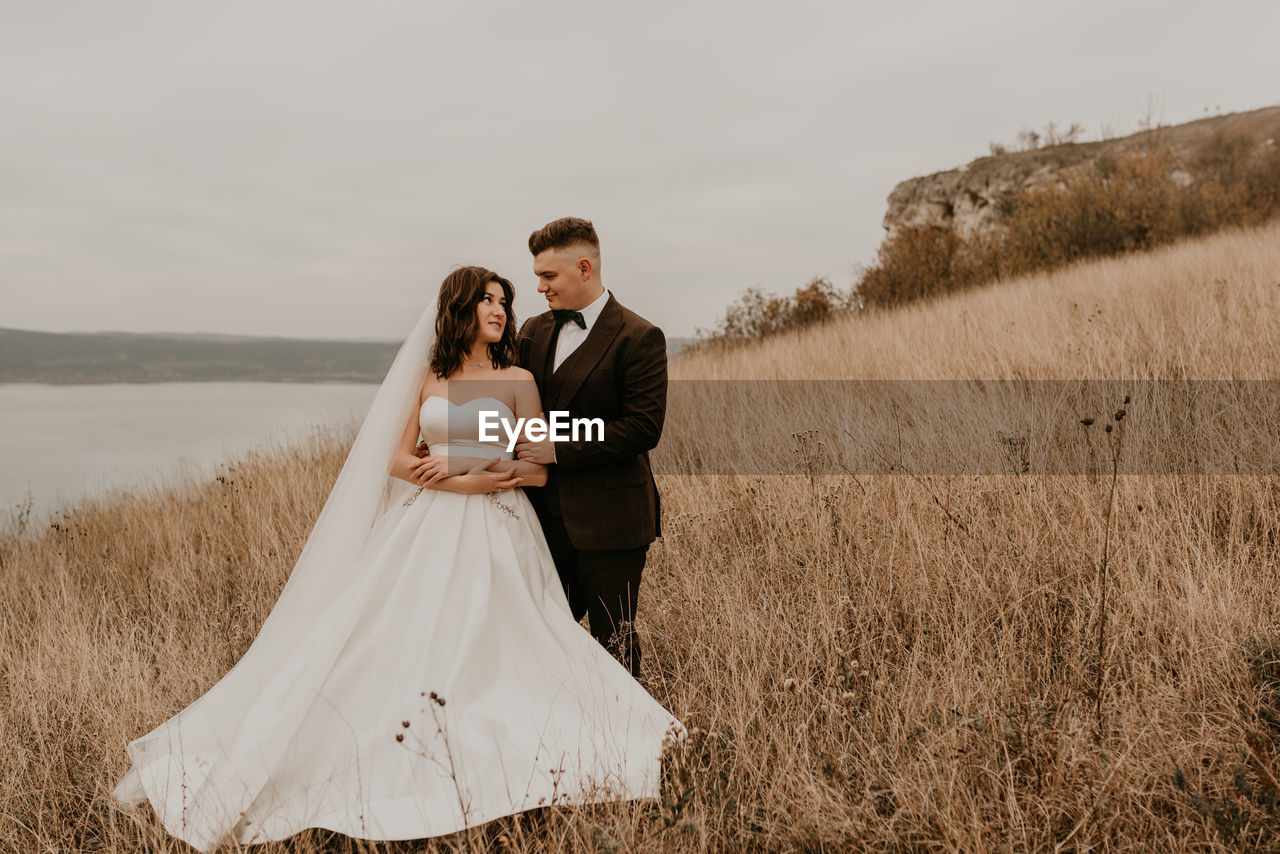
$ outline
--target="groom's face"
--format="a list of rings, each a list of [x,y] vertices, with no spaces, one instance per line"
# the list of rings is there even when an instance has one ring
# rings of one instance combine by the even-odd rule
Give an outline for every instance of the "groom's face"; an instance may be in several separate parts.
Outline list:
[[[591,303],[591,288],[590,284],[592,269],[591,259],[575,251],[575,247],[560,247],[545,250],[534,257],[534,271],[539,280],[538,291],[546,298],[549,309],[580,309]]]

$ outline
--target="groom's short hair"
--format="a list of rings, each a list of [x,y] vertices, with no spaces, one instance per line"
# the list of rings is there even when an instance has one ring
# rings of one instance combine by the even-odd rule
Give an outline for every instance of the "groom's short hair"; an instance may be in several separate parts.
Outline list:
[[[530,235],[528,244],[531,252],[535,257],[547,249],[568,247],[578,243],[587,243],[599,254],[599,240],[593,225],[590,220],[574,217],[564,217],[548,223]]]

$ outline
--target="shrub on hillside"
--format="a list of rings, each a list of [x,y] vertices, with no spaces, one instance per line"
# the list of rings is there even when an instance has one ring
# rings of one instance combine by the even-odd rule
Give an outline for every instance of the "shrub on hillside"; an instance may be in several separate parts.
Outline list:
[[[1222,128],[1208,138],[1192,159],[1194,171],[1202,177],[1199,183],[1202,196],[1217,203],[1212,212],[1225,223],[1244,225],[1258,223],[1280,212],[1280,148],[1274,138],[1259,144],[1257,133],[1238,128]]]
[[[867,305],[894,305],[963,288],[971,284],[994,277],[998,271],[994,265],[997,257],[983,241],[964,241],[953,230],[936,226],[923,225],[903,228],[890,239],[884,241],[878,251],[876,263],[865,271],[856,287],[856,292]]]
[[[779,296],[766,294],[756,288],[749,288],[738,301],[730,305],[716,329],[710,331],[698,330],[704,344],[716,346],[763,338],[780,332],[821,322],[858,306],[852,293],[839,291],[825,276],[813,279],[790,296]]]
[[[1019,193],[1007,199],[1004,205],[1006,231],[994,247],[999,253],[998,265],[1001,272],[1010,275],[1055,266],[1087,257],[1147,249],[1188,232],[1182,216],[1184,191],[1171,176],[1175,166],[1168,152],[1152,151],[1086,164],[1064,176],[1063,187]]]

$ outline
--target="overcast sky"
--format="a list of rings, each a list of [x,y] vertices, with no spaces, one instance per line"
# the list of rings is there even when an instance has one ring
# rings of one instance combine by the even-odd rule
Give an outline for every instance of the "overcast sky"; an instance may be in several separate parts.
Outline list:
[[[542,309],[525,244],[531,230],[560,215],[590,217],[601,235],[603,279],[622,302],[679,337],[712,325],[747,285],[788,292],[818,274],[846,287],[880,242],[886,195],[902,179],[957,166],[1050,120],[1131,131],[1154,96],[1158,119],[1168,123],[1280,103],[1280,3],[1270,2],[789,2],[785,3],[448,2],[126,2],[0,2],[0,326],[56,331],[127,330],[399,339],[455,263],[483,263],[514,280],[519,318]]]

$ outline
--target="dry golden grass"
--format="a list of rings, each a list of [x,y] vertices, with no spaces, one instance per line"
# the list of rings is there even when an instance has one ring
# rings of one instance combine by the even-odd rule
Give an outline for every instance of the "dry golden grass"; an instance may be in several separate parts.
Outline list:
[[[1280,740],[1280,568],[1280,478],[1179,476],[1117,478],[1082,476],[663,477],[666,537],[652,549],[641,605],[648,688],[695,731],[687,746],[670,757],[671,779],[664,802],[539,811],[443,840],[370,845],[316,831],[259,850],[270,852],[467,850],[543,851],[864,850],[1251,850],[1280,848],[1276,748]],[[343,458],[342,438],[242,458],[220,480],[76,506],[47,530],[0,538],[0,738],[0,848],[17,851],[180,851],[143,809],[129,815],[113,808],[108,791],[126,767],[124,745],[196,698],[233,664],[272,605]],[[1280,378],[1280,226],[1178,244],[1148,255],[1103,261],[785,336],[734,353],[704,354],[672,366],[675,378]]]

